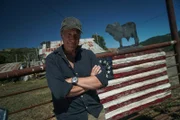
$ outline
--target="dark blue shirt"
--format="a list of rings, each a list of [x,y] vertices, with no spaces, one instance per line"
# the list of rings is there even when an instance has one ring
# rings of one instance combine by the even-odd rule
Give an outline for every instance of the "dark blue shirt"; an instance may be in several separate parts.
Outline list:
[[[98,61],[98,60],[93,52],[89,50],[83,49],[79,47],[77,51],[76,58],[75,56],[74,68],[72,68],[64,54],[63,49],[63,45],[56,50],[54,52],[47,56],[46,61],[46,74],[48,85],[51,91],[54,108],[54,112],[56,116],[59,120],[76,120],[74,119],[81,120],[87,120],[87,113],[91,114],[95,117],[98,117],[103,107],[100,103],[99,97],[98,96],[96,90],[89,90],[86,92],[80,95],[73,97],[66,97],[66,96],[70,91],[73,86],[73,85],[65,81],[66,78],[70,78],[75,76],[82,77],[86,77],[90,76],[91,71],[95,64],[96,65],[100,65]],[[102,72],[101,73],[96,75],[96,76],[105,88],[106,85],[107,87],[108,82],[105,69],[104,69],[102,65],[101,68]]]

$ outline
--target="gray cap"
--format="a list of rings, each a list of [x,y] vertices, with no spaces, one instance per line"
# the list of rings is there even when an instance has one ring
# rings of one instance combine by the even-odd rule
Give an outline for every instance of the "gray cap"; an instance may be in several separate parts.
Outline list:
[[[64,30],[72,29],[75,28],[81,31],[82,33],[82,26],[80,20],[74,17],[68,17],[64,19],[61,24],[61,31]]]

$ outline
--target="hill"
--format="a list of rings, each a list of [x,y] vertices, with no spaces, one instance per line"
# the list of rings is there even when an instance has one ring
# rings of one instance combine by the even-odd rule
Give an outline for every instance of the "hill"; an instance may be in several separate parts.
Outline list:
[[[147,45],[160,43],[164,42],[171,41],[171,34],[170,33],[163,35],[159,36],[155,36],[148,39],[140,43],[140,45],[145,46]],[[169,51],[173,50],[173,46],[169,46],[164,48],[165,51]],[[178,31],[178,34],[180,38],[180,31]]]

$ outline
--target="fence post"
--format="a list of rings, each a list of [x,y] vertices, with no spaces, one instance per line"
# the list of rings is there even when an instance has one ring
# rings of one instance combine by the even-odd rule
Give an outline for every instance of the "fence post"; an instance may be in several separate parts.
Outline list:
[[[178,34],[177,28],[175,15],[173,3],[173,0],[166,0],[166,5],[167,11],[169,22],[170,29],[171,33],[171,36],[172,40],[176,40],[178,42],[174,45],[173,46],[175,54],[178,54],[175,56],[176,62],[177,63],[179,63],[180,64],[180,40]],[[180,72],[180,65],[178,65],[177,68],[179,74]],[[178,75],[179,82],[180,84],[180,75]]]

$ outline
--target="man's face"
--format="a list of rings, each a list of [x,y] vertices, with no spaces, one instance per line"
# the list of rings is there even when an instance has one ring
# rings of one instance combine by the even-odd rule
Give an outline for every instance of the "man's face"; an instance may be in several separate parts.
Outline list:
[[[75,29],[71,29],[69,30],[63,30],[61,34],[62,40],[63,38],[64,47],[66,51],[67,52],[71,52],[75,51],[79,43],[80,36],[81,34],[79,30]]]

